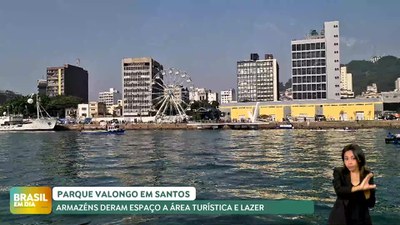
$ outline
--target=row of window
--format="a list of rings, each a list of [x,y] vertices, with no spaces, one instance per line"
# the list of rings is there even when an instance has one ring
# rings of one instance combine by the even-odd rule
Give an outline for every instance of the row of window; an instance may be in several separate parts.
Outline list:
[[[293,69],[292,71],[293,75],[303,75],[320,74],[326,74],[326,67],[315,67],[313,68],[301,68]]]
[[[326,60],[324,59],[314,59],[310,60],[300,60],[292,61],[292,67],[298,67],[315,66],[325,66],[326,64]]]
[[[264,84],[268,84],[273,82],[273,79],[261,79],[263,80],[257,79],[248,79],[244,80],[240,80],[238,83],[238,86],[247,86],[259,84],[263,85]]]
[[[124,76],[135,76],[144,75],[148,75],[151,73],[149,72],[124,72]]]
[[[261,86],[256,87],[258,88],[254,87],[238,87],[238,90],[241,92],[250,92],[263,91],[267,91],[271,92],[273,91],[273,87]]]
[[[320,76],[297,76],[293,77],[293,84],[300,83],[313,83],[318,82],[318,83],[322,82],[326,82],[326,76],[324,75]]]
[[[312,50],[321,49],[325,49],[325,42],[321,42],[319,43],[315,43],[299,44],[292,44],[292,51],[299,51]]]
[[[325,91],[326,89],[326,84],[324,83],[320,83],[318,84],[307,84],[297,85],[293,85],[293,91],[321,91],[321,90]]]
[[[148,62],[133,62],[131,63],[124,63],[124,67],[127,66],[148,66],[151,64]]]
[[[268,67],[272,66],[272,62],[243,62],[245,63],[241,62],[238,62],[237,66],[238,68],[241,67],[239,68],[250,67]]]
[[[315,92],[311,93],[293,93],[293,99],[325,99],[326,97],[326,92]]]
[[[258,70],[254,69],[238,69],[238,74],[266,74],[271,75],[273,74],[273,70],[271,69],[256,69]]]
[[[139,67],[128,66],[124,67],[125,72],[127,70],[150,70],[150,67]]]
[[[317,58],[325,58],[326,54],[326,52],[324,51],[310,51],[306,52],[297,52],[292,53],[292,59],[300,59]]]
[[[151,93],[151,89],[145,88],[141,87],[143,88],[133,87],[124,87],[124,90],[127,94],[128,92],[131,93],[142,92],[147,93]]]

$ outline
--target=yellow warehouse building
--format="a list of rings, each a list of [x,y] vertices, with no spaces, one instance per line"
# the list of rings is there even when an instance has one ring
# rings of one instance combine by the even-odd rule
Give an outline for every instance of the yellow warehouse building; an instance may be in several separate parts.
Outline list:
[[[339,100],[328,100],[306,101],[265,102],[246,102],[223,104],[220,106],[220,110],[225,113],[225,117],[222,119],[228,119],[234,121],[246,121],[251,120],[253,114],[256,113],[258,118],[281,122],[286,118],[291,118],[295,120],[314,120],[316,115],[324,115],[327,120],[344,120],[348,121],[361,120],[374,120],[377,115],[383,112],[383,101],[379,99],[343,99]]]

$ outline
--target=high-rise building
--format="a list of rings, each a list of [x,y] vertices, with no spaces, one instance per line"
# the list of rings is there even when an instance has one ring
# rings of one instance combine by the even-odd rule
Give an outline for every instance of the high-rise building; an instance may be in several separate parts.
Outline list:
[[[353,98],[354,96],[352,81],[352,75],[351,73],[347,73],[347,67],[343,66],[340,71],[341,72],[340,79],[340,94],[341,98]]]
[[[107,113],[112,114],[112,106],[117,104],[117,101],[121,99],[122,99],[122,97],[121,93],[117,90],[113,88],[110,88],[108,92],[107,91],[103,92],[99,92],[99,102],[101,102],[105,103],[107,109]]]
[[[395,91],[400,92],[400,78],[397,78],[395,82]]]
[[[126,58],[122,59],[122,81],[123,93],[122,91],[123,99],[123,115],[127,117],[132,116],[150,116],[153,109],[153,100],[163,94],[161,85],[162,81],[156,81],[156,79],[163,79],[162,74],[157,74],[163,70],[163,66],[152,58],[148,57],[144,57],[142,58]]]
[[[324,29],[318,34],[317,30],[312,30],[308,36],[304,39],[291,41],[292,51],[292,83],[293,99],[340,99],[340,52],[339,29],[339,21],[324,22]]]
[[[258,54],[252,53],[250,56],[250,60],[238,61],[237,64],[237,100],[240,102],[257,102],[274,101],[278,101],[279,95],[279,66],[276,59],[274,59],[272,54],[266,54],[264,59],[260,60]]]
[[[223,104],[233,102],[231,101],[236,101],[236,93],[235,89],[231,89],[227,90],[221,91],[221,103]]]
[[[43,79],[37,81],[38,93],[40,95],[46,95],[47,91],[47,80],[41,80]]]
[[[64,66],[58,67],[47,67],[47,95],[51,97],[59,95],[73,96],[81,98],[83,103],[88,103],[88,71],[84,70],[83,68],[72,65],[66,64]]]

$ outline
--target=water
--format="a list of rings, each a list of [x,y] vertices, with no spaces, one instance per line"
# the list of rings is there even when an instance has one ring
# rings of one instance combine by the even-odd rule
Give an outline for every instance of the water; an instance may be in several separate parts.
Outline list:
[[[238,131],[233,130],[213,131],[129,131],[124,135],[84,135],[74,132],[0,133],[0,224],[147,224],[326,224],[329,213],[336,197],[331,183],[333,168],[342,165],[340,157],[342,146],[352,142],[360,144],[366,153],[367,164],[374,172],[377,185],[377,205],[371,212],[373,224],[396,224],[400,214],[400,195],[397,190],[400,185],[400,168],[399,163],[400,147],[383,142],[388,131],[396,133],[396,130],[371,129],[352,132],[329,131],[324,132],[301,130],[272,130]],[[30,215],[10,215],[9,210],[9,189],[14,186],[189,186],[197,187],[197,199],[294,199],[314,200],[316,212],[312,215],[213,216],[169,215]]]

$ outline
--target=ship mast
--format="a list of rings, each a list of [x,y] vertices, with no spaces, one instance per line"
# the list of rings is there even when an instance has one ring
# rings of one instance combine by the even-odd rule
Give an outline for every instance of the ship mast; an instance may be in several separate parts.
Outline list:
[[[40,109],[39,102],[40,101],[37,93],[36,95],[36,101],[37,115],[37,119],[41,118],[40,117],[39,113]]]

